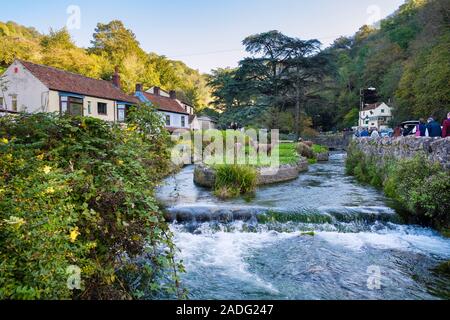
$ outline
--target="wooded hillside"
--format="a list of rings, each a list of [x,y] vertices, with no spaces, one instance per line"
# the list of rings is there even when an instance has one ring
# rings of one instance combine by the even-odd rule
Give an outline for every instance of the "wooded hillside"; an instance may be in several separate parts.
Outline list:
[[[152,86],[159,86],[166,90],[177,90],[183,99],[201,109],[209,103],[210,95],[206,82],[205,76],[187,66],[183,62],[170,60],[163,56],[145,52],[141,47],[133,32],[125,27],[122,22],[116,20],[106,24],[99,23],[93,35],[93,39],[89,48],[81,48],[76,46],[69,33],[64,29],[55,31],[50,29],[49,34],[41,34],[33,28],[28,28],[12,22],[0,23],[0,74],[17,58],[52,66],[91,77],[110,80],[115,66],[119,66],[123,88],[129,93],[133,92],[136,83],[143,83],[145,88]]]
[[[323,106],[322,113],[323,126],[328,122],[343,127],[354,125],[358,117],[359,93],[361,88],[372,86],[378,89],[380,100],[391,103],[395,108],[395,122],[432,116],[443,120],[450,108],[450,0],[409,0],[392,15],[380,23],[379,29],[367,26],[362,27],[352,38],[339,38],[326,52],[330,53],[337,72],[333,79],[333,86],[323,95],[328,104]]]
[[[361,89],[376,87],[380,102],[384,101],[394,108],[394,125],[405,120],[412,120],[433,116],[441,122],[450,110],[450,0],[408,0],[394,13],[375,26],[364,26],[352,37],[341,37],[325,50],[320,51],[318,41],[288,37],[275,30],[247,37],[243,42],[249,56],[241,61],[238,69],[216,69],[210,78],[215,106],[224,111],[221,121],[222,126],[235,121],[243,125],[280,129],[284,133],[311,131],[310,127],[324,131],[337,130],[354,126],[358,123]]]

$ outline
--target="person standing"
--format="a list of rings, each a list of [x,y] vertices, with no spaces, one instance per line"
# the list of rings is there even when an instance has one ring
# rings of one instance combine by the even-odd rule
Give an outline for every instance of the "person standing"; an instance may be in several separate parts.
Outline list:
[[[369,132],[367,128],[366,129],[365,127],[361,133],[360,132],[360,137],[363,138],[371,136],[369,134]]]
[[[402,136],[402,128],[401,126],[397,126],[394,130],[393,136],[395,137],[393,138],[397,138]]]
[[[431,116],[428,120],[427,128],[429,136],[430,137],[442,137],[442,130],[440,124],[432,117]]]
[[[372,132],[370,137],[373,139],[381,138],[380,137],[380,135],[377,128],[374,128]]]
[[[422,117],[419,122],[420,122],[417,129],[418,134],[417,135],[421,137],[425,137],[427,133],[427,126],[425,121]]]
[[[442,137],[445,138],[450,136],[450,112],[447,114],[447,118],[443,123]]]

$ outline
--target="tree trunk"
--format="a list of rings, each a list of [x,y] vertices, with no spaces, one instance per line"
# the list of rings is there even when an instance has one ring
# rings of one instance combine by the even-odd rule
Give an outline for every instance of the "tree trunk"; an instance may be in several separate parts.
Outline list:
[[[300,89],[297,85],[296,87],[296,97],[295,116],[295,130],[296,142],[300,138],[301,128],[300,129],[301,111],[300,93]]]

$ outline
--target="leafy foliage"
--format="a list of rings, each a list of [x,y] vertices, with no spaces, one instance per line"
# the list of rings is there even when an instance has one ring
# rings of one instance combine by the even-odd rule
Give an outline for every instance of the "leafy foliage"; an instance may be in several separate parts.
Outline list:
[[[153,189],[168,171],[168,138],[164,132],[160,118],[152,108],[142,108],[132,111],[127,129],[92,118],[65,118],[50,114],[21,115],[16,117],[1,117],[0,122],[0,271],[0,299],[126,299],[155,296],[167,291],[182,295],[179,285],[178,272],[183,270],[182,266],[174,262],[175,248],[168,228],[153,196]],[[73,265],[81,269],[82,290],[71,291],[67,286],[67,268]]]
[[[312,151],[317,154],[321,153],[325,153],[330,151],[329,150],[326,146],[318,145],[314,144],[312,147]]]
[[[247,37],[243,42],[246,50],[251,56],[243,59],[237,69],[220,69],[213,71],[209,83],[213,89],[214,105],[224,111],[222,125],[235,121],[241,125],[260,125],[270,129],[278,129],[282,126],[283,132],[299,134],[302,128],[305,101],[315,96],[313,88],[321,82],[328,64],[325,56],[320,53],[320,42],[316,40],[304,40],[289,37],[275,30]]]
[[[249,166],[241,165],[219,165],[215,167],[216,175],[216,180],[214,190],[214,194],[218,197],[223,199],[236,197],[242,194],[248,194],[253,192],[256,190],[257,180],[257,174],[255,169]]]
[[[425,156],[420,154],[412,159],[406,159],[398,161],[386,160],[382,163],[368,156],[351,146],[346,162],[347,173],[354,176],[361,181],[384,189],[385,194],[394,199],[408,211],[407,220],[416,223],[430,224],[443,230],[450,229],[450,216],[448,210],[448,204],[450,200],[450,186],[449,173],[438,164],[430,163]]]
[[[323,99],[321,108],[316,109],[319,113],[314,124],[327,129],[342,128],[356,125],[358,119],[355,109],[359,104],[359,89],[373,87],[378,89],[380,99],[394,107],[395,122],[399,123],[405,120],[424,118],[432,115],[439,119],[444,119],[448,111],[450,91],[448,84],[450,80],[449,66],[450,36],[448,25],[448,13],[450,9],[450,3],[445,0],[409,0],[392,15],[382,21],[379,30],[365,26],[352,37],[338,39],[326,52],[331,55],[336,71],[336,75],[330,75],[331,85],[325,85],[321,95]]]

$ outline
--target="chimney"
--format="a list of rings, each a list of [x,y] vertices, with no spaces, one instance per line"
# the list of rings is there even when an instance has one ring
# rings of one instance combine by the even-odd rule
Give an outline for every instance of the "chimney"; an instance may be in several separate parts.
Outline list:
[[[160,94],[160,87],[155,86],[154,89],[154,95],[159,96]]]
[[[170,98],[174,100],[178,99],[177,98],[177,94],[175,90],[172,90],[168,93],[170,94]]]
[[[136,87],[135,91],[138,92],[142,92],[143,90],[143,85],[139,83],[135,85],[137,86]]]
[[[119,89],[121,88],[120,81],[119,69],[117,65],[115,68],[115,72],[112,78],[113,85],[117,88]]]

